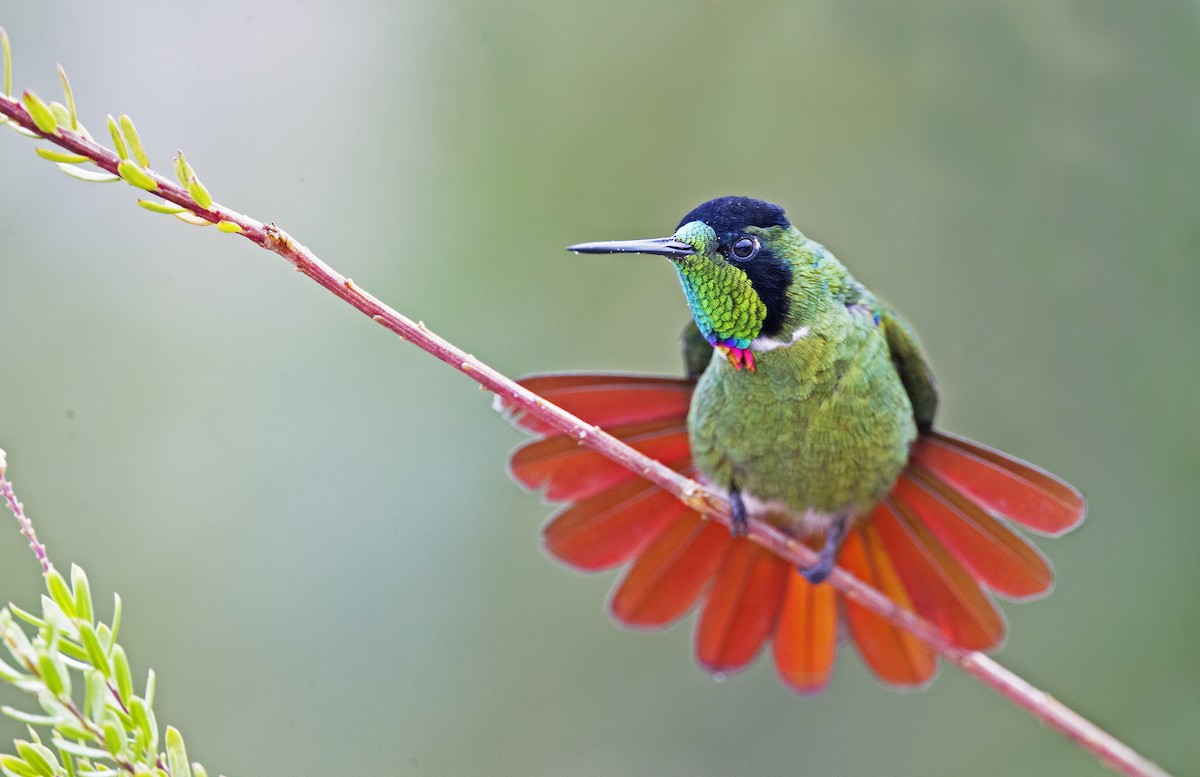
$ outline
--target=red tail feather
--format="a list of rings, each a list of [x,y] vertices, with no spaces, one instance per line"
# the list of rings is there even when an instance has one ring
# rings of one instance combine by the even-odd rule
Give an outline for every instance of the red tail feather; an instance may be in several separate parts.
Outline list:
[[[829,585],[811,585],[795,568],[787,575],[787,586],[772,645],[775,662],[781,677],[791,688],[802,693],[812,693],[822,690],[827,684],[832,670],[837,647],[838,621],[835,590]]]
[[[519,447],[510,461],[512,475],[528,488],[546,487],[547,499],[571,502],[545,526],[546,549],[563,562],[583,570],[601,570],[632,560],[609,602],[613,617],[628,626],[657,627],[672,622],[708,593],[696,632],[696,656],[711,671],[737,670],[750,663],[768,638],[781,679],[798,692],[814,692],[828,684],[838,641],[839,599],[850,631],[867,665],[886,683],[908,686],[925,684],[937,670],[933,651],[919,640],[823,585],[812,585],[785,561],[746,539],[734,539],[723,525],[705,520],[656,487],[565,436],[555,435]],[[1052,585],[1052,570],[1040,552],[993,516],[993,512],[1044,533],[1062,533],[1083,519],[1084,499],[1069,485],[1031,465],[966,440],[935,432],[922,435],[892,493],[850,532],[839,557],[843,568],[929,621],[954,644],[965,649],[990,649],[1002,642],[1005,623],[981,584],[1006,597],[1027,597],[1045,593]],[[639,450],[687,473],[691,468],[686,419],[693,383],[678,379],[615,375],[546,375],[525,379],[524,385],[589,422],[598,424]],[[536,435],[552,434],[553,429],[531,416],[519,416],[513,422]]]
[[[1081,494],[1067,483],[1019,459],[970,441],[940,432],[934,432],[922,437],[914,447],[913,458],[945,482],[954,486],[978,505],[1033,530],[1050,535],[1059,535],[1078,525],[1083,519],[1087,506]]]
[[[587,422],[607,428],[666,418],[686,418],[694,385],[688,380],[651,376],[555,374],[523,377],[520,384]],[[557,431],[536,416],[520,413],[510,418],[518,427],[541,437]],[[513,405],[499,397],[500,409],[508,412],[513,410]]]
[[[615,619],[632,626],[653,627],[666,625],[686,612],[704,592],[733,541],[729,532],[720,524],[705,520],[695,513],[689,513],[673,524],[635,560],[617,587],[610,604]]]
[[[627,561],[663,532],[671,522],[688,512],[688,508],[670,494],[639,478],[572,505],[556,514],[543,530],[543,537],[547,550],[563,562],[582,570],[592,571],[606,569]]]
[[[980,589],[979,585],[904,504],[885,500],[873,511],[874,524],[917,613],[937,627],[951,641],[962,648],[983,650],[995,647],[1003,639],[1004,623],[991,601]]]
[[[875,613],[850,600],[844,600],[850,629],[863,659],[882,681],[903,686],[921,685],[931,679],[936,670],[935,656],[931,648],[911,634],[895,626]],[[875,588],[909,611],[914,609],[873,524],[865,523],[851,531],[842,549],[839,561],[847,571]]]
[[[509,459],[512,476],[530,489],[546,485],[546,497],[553,501],[579,500],[587,498],[632,479],[636,474],[592,450],[581,446],[577,440],[563,434],[528,443],[518,448]],[[686,426],[677,417],[609,429],[612,434],[646,455],[673,465],[688,458],[690,453]]]
[[[786,562],[744,537],[735,540],[726,556],[700,617],[696,634],[696,653],[700,664],[714,672],[740,669],[751,662],[775,628],[789,567]]]
[[[904,505],[941,540],[974,576],[1000,594],[1014,598],[1024,598],[1045,593],[1052,586],[1053,574],[1048,562],[1036,549],[1001,523],[917,466],[910,464],[900,478],[893,492],[896,502]]]

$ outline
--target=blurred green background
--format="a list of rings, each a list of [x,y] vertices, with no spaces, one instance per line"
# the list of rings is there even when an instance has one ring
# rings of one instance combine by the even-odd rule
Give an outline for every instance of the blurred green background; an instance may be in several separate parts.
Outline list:
[[[561,249],[573,241],[665,235],[687,209],[715,195],[745,193],[776,201],[918,327],[942,383],[942,426],[1014,452],[1067,477],[1090,497],[1090,521],[1070,538],[1038,542],[1054,560],[1060,581],[1051,598],[1005,609],[1012,632],[1000,660],[1181,774],[1200,769],[1200,401],[1200,176],[1200,6],[1195,2],[747,2],[317,3],[248,1],[203,3],[4,4],[0,19],[16,46],[16,86],[54,95],[56,61],[69,70],[83,119],[100,137],[105,113],[131,113],[159,170],[181,146],[219,202],[282,226],[370,291],[508,373],[568,369],[679,371],[675,340],[687,313],[668,264],[643,257],[572,257]],[[689,622],[654,636],[618,630],[603,611],[612,575],[584,577],[558,567],[539,548],[538,527],[550,510],[507,481],[503,460],[519,439],[472,383],[380,329],[250,243],[138,210],[129,187],[79,184],[34,156],[32,140],[0,133],[0,437],[15,482],[56,562],[84,564],[98,593],[118,590],[127,602],[123,634],[137,672],[159,672],[160,722],[176,723],[213,774],[612,775],[1080,775],[1103,773],[1094,760],[949,667],[924,693],[898,693],[878,685],[848,648],[825,695],[799,698],[778,685],[768,661],[718,684],[692,664]],[[33,560],[7,517],[0,522],[0,598],[33,607],[40,583]]]

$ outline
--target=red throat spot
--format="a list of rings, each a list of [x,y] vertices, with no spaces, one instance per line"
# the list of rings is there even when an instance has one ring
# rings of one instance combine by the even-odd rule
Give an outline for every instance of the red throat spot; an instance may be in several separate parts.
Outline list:
[[[755,372],[756,366],[753,351],[748,348],[741,348],[722,345],[715,346],[715,348],[724,355],[735,370],[740,370],[744,368],[750,372]]]

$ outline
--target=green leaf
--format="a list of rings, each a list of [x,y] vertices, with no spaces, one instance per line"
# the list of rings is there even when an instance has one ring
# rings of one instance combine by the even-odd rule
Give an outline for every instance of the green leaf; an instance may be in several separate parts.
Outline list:
[[[243,231],[242,227],[234,222],[226,220],[223,220],[216,223],[216,226],[218,230],[224,233],[242,233]]]
[[[181,186],[187,187],[189,180],[195,176],[194,171],[186,161],[183,151],[179,149],[173,161],[175,174]]]
[[[0,27],[0,46],[3,50],[4,84],[4,94],[9,97],[12,92],[12,59],[10,42],[7,34],[3,27]]]
[[[28,676],[20,672],[2,660],[0,660],[0,680],[7,682],[14,683]]]
[[[149,669],[147,677],[145,696],[145,700],[147,707],[152,707],[154,701],[156,689],[156,675],[153,669]]]
[[[137,204],[147,210],[156,213],[172,215],[185,212],[185,209],[172,203],[153,201],[142,199],[137,199]]]
[[[149,746],[151,750],[156,750],[159,742],[159,732],[157,726],[156,716],[152,707],[148,707],[147,712],[149,723],[149,731],[150,735]]]
[[[200,207],[207,210],[211,207],[213,200],[210,194],[197,177],[193,175],[189,180],[187,184],[187,188],[192,197]]]
[[[158,185],[150,175],[143,169],[131,161],[127,160],[122,160],[118,166],[118,175],[129,184],[142,189],[153,192],[158,190]]]
[[[109,760],[109,754],[104,750],[63,739],[59,737],[54,737],[53,742],[60,750],[73,755],[84,758],[105,760]]]
[[[198,762],[192,762],[192,769],[194,777],[208,777],[206,769]]]
[[[111,629],[111,644],[115,645],[119,632],[122,616],[123,604],[120,595],[114,592],[114,608]]]
[[[83,771],[79,773],[78,777],[123,777],[128,774],[120,769],[115,767],[105,768],[97,768],[93,762],[87,771]],[[152,775],[152,777],[157,777],[157,775]],[[73,777],[71,774],[67,777]]]
[[[203,227],[212,226],[213,223],[190,212],[185,212],[174,214],[176,218],[189,224]]]
[[[66,770],[67,777],[76,777],[75,759],[68,754],[63,753],[61,750],[59,752]],[[93,777],[99,777],[101,775],[93,773]],[[111,777],[115,777],[115,773]]]
[[[46,621],[37,617],[14,604],[10,603],[8,607],[15,616],[25,622],[39,629],[46,626]]]
[[[123,731],[130,732],[134,729],[132,718],[125,710],[121,704],[116,702],[115,698],[108,702],[105,714],[105,719],[110,720]]]
[[[83,741],[91,739],[92,733],[82,728],[72,720],[66,720],[57,724],[55,728],[55,733],[73,740]]]
[[[55,777],[55,769],[58,760],[48,748],[28,742],[17,740],[15,742],[18,753],[28,765],[35,769],[42,777]]]
[[[66,152],[59,151],[55,149],[43,148],[39,147],[34,150],[41,158],[54,162],[68,163],[75,164],[88,162],[89,158],[85,156]]]
[[[93,171],[68,164],[59,163],[58,166],[61,171],[74,178],[87,182],[104,183],[120,181],[121,178],[103,171]]]
[[[53,625],[57,628],[61,629],[64,625],[69,626],[73,623],[70,618],[64,614],[53,598],[44,593],[40,595],[40,602],[42,610],[42,617],[48,625]]]
[[[78,123],[75,103],[72,91],[64,68],[59,64],[57,68],[63,90],[69,117],[69,125],[72,130],[78,130]]]
[[[108,626],[102,623],[97,623],[96,630],[97,637],[103,650],[106,655],[110,655],[113,642],[112,633]]]
[[[33,726],[51,726],[55,725],[60,721],[56,717],[45,715],[37,715],[20,710],[7,706],[0,707],[0,712],[6,716],[20,722]]]
[[[40,777],[39,773],[32,767],[28,765],[21,759],[14,756],[4,755],[0,757],[0,769],[9,777]]]
[[[114,144],[114,149],[121,160],[125,160],[129,159],[129,151],[115,119],[110,115],[107,116],[107,125]]]
[[[65,669],[60,670],[60,665],[47,653],[43,653],[38,656],[38,666],[40,678],[53,695],[60,696],[69,691],[69,681],[66,677]]]
[[[169,773],[174,777],[192,777],[183,739],[179,731],[174,726],[168,726],[166,730],[166,749]]]
[[[150,163],[139,136],[131,118],[125,114],[121,114],[118,120],[123,134],[129,146],[132,157],[142,168],[150,168]]]
[[[90,623],[94,621],[94,611],[89,582],[85,572],[78,564],[72,564],[71,573],[71,578],[74,591],[74,596],[76,611],[80,620]]]
[[[71,118],[68,108],[64,105],[56,101],[52,101],[49,105],[51,112],[54,116],[56,121],[59,126],[65,126],[69,128],[71,123]]]
[[[75,660],[86,664],[89,660],[88,655],[84,647],[68,640],[60,640],[56,646],[58,651]]]
[[[42,136],[29,130],[13,121],[6,121],[9,127],[18,133],[27,137],[35,139],[42,139]]]
[[[46,575],[46,581],[47,589],[51,597],[65,615],[71,618],[77,617],[73,595],[64,578],[56,569],[51,569]]]
[[[61,728],[64,726],[73,724],[74,718],[73,714],[52,694],[43,688],[41,691],[37,692],[37,701],[44,711],[49,715],[57,719],[56,727]],[[85,732],[85,737],[89,735]]]
[[[49,106],[31,91],[27,90],[23,94],[23,102],[31,118],[40,131],[48,135],[55,133],[58,125]]]
[[[130,668],[126,654],[122,646],[118,644],[113,646],[112,655],[113,673],[121,703],[126,703],[133,694],[133,688]]]
[[[0,612],[0,631],[3,635],[5,644],[20,667],[26,665],[26,659],[32,659],[36,652],[28,637],[18,624],[13,621],[11,613],[8,608],[2,608]]]
[[[113,721],[109,720],[104,722],[102,726],[105,749],[111,754],[115,755],[120,752],[125,743],[124,733]]]
[[[94,723],[99,723],[103,718],[109,696],[109,687],[103,674],[95,670],[90,670],[85,673],[86,689],[84,703],[84,713]]]
[[[86,652],[88,661],[106,677],[111,676],[112,671],[109,662],[93,626],[90,622],[84,621],[79,623],[80,640]]]
[[[144,736],[147,743],[154,738],[153,733],[150,727],[150,721],[148,715],[147,702],[140,697],[132,696],[128,702],[129,711],[131,716],[134,727]]]

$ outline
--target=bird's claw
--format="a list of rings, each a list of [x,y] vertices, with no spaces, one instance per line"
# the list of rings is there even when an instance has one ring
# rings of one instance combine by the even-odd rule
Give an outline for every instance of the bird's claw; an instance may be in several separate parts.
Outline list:
[[[835,554],[822,551],[819,558],[818,562],[809,567],[800,569],[799,572],[810,584],[815,585],[819,584],[826,580],[833,570],[835,566]]]
[[[731,513],[732,512],[730,529],[731,533],[734,537],[745,537],[749,532],[749,523],[748,514],[739,490],[735,487],[731,487],[730,492]]]
[[[800,574],[811,584],[816,585],[826,580],[835,568],[837,555],[846,536],[848,520],[844,517],[839,517],[831,523],[825,537],[824,544],[819,552],[818,561],[809,567],[799,569]]]

